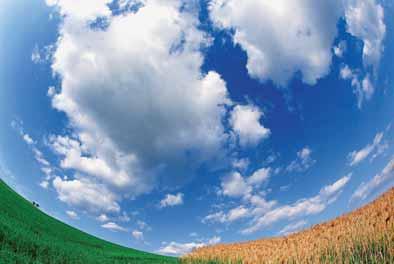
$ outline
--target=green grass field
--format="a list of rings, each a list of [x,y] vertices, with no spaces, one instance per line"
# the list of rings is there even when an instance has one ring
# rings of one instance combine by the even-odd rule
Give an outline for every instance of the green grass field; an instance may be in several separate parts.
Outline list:
[[[32,263],[36,264],[41,263],[81,263],[85,264],[92,263],[164,263],[178,263],[177,259],[148,253],[120,246],[100,239],[78,230],[55,219],[42,212],[7,186],[1,179],[0,182],[0,263]]]

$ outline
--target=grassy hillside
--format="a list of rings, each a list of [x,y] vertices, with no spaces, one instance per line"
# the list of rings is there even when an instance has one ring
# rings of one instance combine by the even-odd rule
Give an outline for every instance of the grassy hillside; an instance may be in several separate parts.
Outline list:
[[[61,222],[49,216],[42,212],[7,186],[4,182],[0,180],[0,263],[69,263],[131,263],[178,263],[177,259],[156,255],[135,250],[116,245],[87,234]]]
[[[371,203],[353,212],[328,222],[320,224],[301,232],[284,237],[265,239],[242,243],[217,245],[200,248],[183,258],[183,263],[302,263],[394,263],[394,188],[393,188]]]

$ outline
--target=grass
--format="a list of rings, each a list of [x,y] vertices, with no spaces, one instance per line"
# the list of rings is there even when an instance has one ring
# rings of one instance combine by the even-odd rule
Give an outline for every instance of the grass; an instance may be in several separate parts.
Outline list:
[[[162,264],[179,263],[178,259],[174,258],[157,255],[123,247],[100,239],[85,233],[61,222],[49,216],[38,209],[11,189],[0,179],[0,263],[23,263],[42,264],[58,263],[65,264],[69,263],[76,264],[85,264],[96,263],[100,264],[111,263],[145,264],[152,263]]]
[[[189,264],[206,264],[261,263],[357,263],[394,263],[394,187],[372,203],[371,203],[353,212],[322,224],[317,225],[301,232],[284,237],[265,239],[242,243],[217,245],[199,248],[182,258],[182,263]]]
[[[356,211],[326,223],[320,224],[302,232],[285,237],[259,240],[243,243],[205,247],[197,249],[190,254],[180,259],[162,256],[127,248],[102,240],[71,227],[45,214],[16,193],[0,180],[0,263],[23,263],[42,264],[59,263],[88,264],[92,263],[167,264],[175,263],[192,264],[293,263],[323,263],[327,264],[342,263],[350,264],[367,263],[381,263],[385,264],[394,263],[394,188],[372,203]]]

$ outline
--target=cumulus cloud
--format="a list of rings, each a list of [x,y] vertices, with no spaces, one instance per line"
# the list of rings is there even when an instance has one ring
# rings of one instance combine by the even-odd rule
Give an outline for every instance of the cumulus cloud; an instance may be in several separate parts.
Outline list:
[[[238,172],[232,172],[226,177],[222,180],[221,185],[221,193],[226,196],[235,197],[240,197],[249,195],[252,190],[251,186],[246,182],[242,175]]]
[[[74,211],[69,210],[67,211],[66,212],[66,213],[68,216],[69,217],[72,219],[77,220],[75,219],[79,219],[79,218],[78,214]]]
[[[307,170],[315,164],[316,162],[317,161],[312,158],[312,150],[307,146],[297,152],[297,158],[290,163],[286,168],[287,173],[288,172],[303,172]]]
[[[183,204],[183,200],[184,194],[182,193],[178,193],[174,195],[172,194],[167,194],[160,202],[160,203],[159,207],[162,208],[167,207],[171,207]]]
[[[225,83],[216,72],[201,73],[203,55],[200,48],[209,44],[210,40],[198,27],[198,17],[179,1],[166,1],[148,0],[135,12],[112,15],[107,4],[112,1],[92,1],[77,3],[61,0],[48,0],[47,3],[57,9],[63,18],[53,58],[52,70],[60,77],[61,83],[57,93],[51,92],[52,106],[67,115],[73,130],[73,138],[65,140],[58,136],[55,141],[67,141],[62,147],[62,167],[76,170],[85,176],[107,185],[121,194],[134,196],[151,191],[155,186],[158,177],[170,181],[183,182],[185,175],[193,175],[199,165],[220,158],[223,144],[228,138],[222,123],[226,112],[225,105],[230,103]],[[91,22],[98,18],[106,19],[108,25],[104,28],[91,27]]]
[[[166,244],[157,251],[160,254],[172,255],[177,256],[183,255],[197,248],[202,247],[207,245],[211,245],[219,243],[221,241],[221,237],[216,236],[209,239],[204,242],[195,242],[181,243],[175,242],[173,241],[167,244]]]
[[[110,222],[106,223],[102,225],[101,226],[101,227],[109,230],[115,232],[119,231],[123,232],[127,232],[127,229],[113,222]]]
[[[390,183],[390,185],[394,185],[394,159],[391,159],[384,169],[383,168],[382,172],[374,176],[370,181],[366,182],[364,182],[356,189],[351,198],[351,200],[363,200],[367,198],[369,194],[373,192],[377,189],[383,186],[383,184]]]
[[[243,204],[231,209],[227,212],[221,211],[211,213],[207,215],[202,219],[202,223],[230,223],[245,218],[262,214],[271,209],[276,203],[276,201],[267,201],[260,190],[261,184],[269,180],[271,172],[271,168],[260,168],[255,171],[248,177],[244,177],[238,172],[232,172],[226,177],[222,179],[219,194],[231,198],[240,198]]]
[[[364,42],[363,57],[365,65],[372,65],[376,66],[379,62],[383,48],[383,42],[385,34],[384,13],[383,7],[374,0],[342,0],[322,1],[304,0],[295,2],[286,0],[273,1],[249,0],[243,1],[241,6],[234,0],[213,0],[209,5],[210,17],[217,28],[234,31],[233,42],[239,45],[247,54],[248,58],[246,67],[251,77],[261,80],[271,79],[280,86],[285,86],[295,73],[300,72],[305,83],[313,85],[320,78],[324,77],[329,71],[332,58],[332,45],[337,35],[337,22],[342,16],[346,20],[348,32]],[[337,56],[341,57],[345,47],[341,44],[333,49]]]
[[[250,75],[255,78],[261,80],[271,79],[278,84],[284,86],[296,72],[301,71],[304,83],[313,84],[320,78],[328,73],[331,60],[331,47],[337,33],[336,24],[341,14],[342,6],[340,1],[322,1],[304,0],[295,2],[285,0],[273,1],[247,0],[242,2],[242,6],[235,0],[213,0],[210,5],[210,16],[216,26],[220,28],[234,30],[233,41],[244,49],[248,55],[247,68]]]
[[[350,0],[345,12],[345,16],[347,24],[347,30],[349,33],[362,40],[364,44],[363,49],[363,60],[366,65],[371,65],[377,68],[383,49],[383,42],[386,31],[386,27],[384,23],[384,11],[382,6],[374,0]]]
[[[253,219],[247,228],[243,229],[241,232],[244,234],[249,234],[257,231],[264,227],[268,226],[276,222],[283,220],[291,219],[295,219],[299,217],[312,215],[317,214],[323,211],[327,206],[335,201],[346,185],[349,181],[351,177],[350,173],[349,175],[345,176],[334,183],[330,185],[323,187],[320,191],[318,195],[305,199],[301,199],[294,203],[289,205],[283,205],[270,210],[262,215]]]
[[[257,107],[249,105],[236,105],[231,114],[230,123],[234,132],[235,132],[239,139],[240,146],[254,146],[258,144],[262,140],[266,138],[270,135],[270,130],[264,127],[260,122],[260,120],[263,114]]]
[[[89,181],[85,178],[70,180],[63,179],[57,176],[52,182],[55,189],[57,191],[59,200],[64,202],[71,206],[74,206],[93,213],[96,212],[120,212],[120,207],[117,201],[117,197],[111,192],[103,185],[97,184]]]
[[[261,168],[254,172],[247,180],[248,184],[260,186],[261,184],[269,179],[271,172],[271,168]]]
[[[384,152],[387,148],[387,143],[382,142],[385,133],[381,132],[376,134],[372,143],[369,144],[362,148],[363,149],[353,151],[348,155],[349,163],[350,166],[356,166],[371,155],[372,155],[372,160]]]

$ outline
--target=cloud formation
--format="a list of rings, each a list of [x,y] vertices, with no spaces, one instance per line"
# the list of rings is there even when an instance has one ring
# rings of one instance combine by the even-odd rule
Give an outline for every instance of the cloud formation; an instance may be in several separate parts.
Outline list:
[[[270,130],[266,128],[260,123],[260,119],[262,118],[263,114],[257,107],[250,105],[236,105],[231,113],[230,122],[233,130],[237,136],[239,140],[240,146],[254,146],[258,144],[262,140],[266,138],[270,135]]]
[[[384,136],[384,132],[381,132],[376,134],[372,143],[367,145],[361,149],[353,151],[348,155],[349,163],[350,166],[356,166],[371,155],[373,155],[371,159],[375,159],[375,158],[383,153],[388,147],[387,143],[383,142],[382,141]]]
[[[332,45],[337,35],[337,22],[342,17],[346,20],[348,32],[363,41],[363,59],[366,66],[370,65],[377,66],[383,50],[383,42],[386,30],[384,22],[384,9],[374,0],[342,0],[322,1],[304,0],[295,2],[286,0],[273,1],[265,0],[244,0],[241,7],[236,0],[212,0],[209,9],[211,18],[217,28],[234,31],[233,42],[239,45],[247,53],[248,59],[246,66],[250,76],[261,81],[270,80],[281,86],[286,86],[289,80],[299,71],[302,75],[302,80],[306,83],[312,85],[329,73],[332,56]],[[343,46],[338,46],[334,51],[341,58],[343,51]]]
[[[303,172],[307,170],[315,164],[316,162],[317,161],[312,158],[312,150],[307,146],[297,152],[297,158],[290,163],[286,168],[287,173],[288,172]]]
[[[373,177],[370,181],[366,182],[364,182],[358,186],[358,187],[354,192],[351,198],[351,200],[363,200],[367,198],[369,194],[373,192],[377,189],[383,186],[383,184],[388,183],[387,187],[392,186],[394,183],[394,158],[388,162],[388,163],[382,171],[378,174]]]
[[[178,1],[162,1],[152,0],[144,1],[138,12],[128,12],[114,16],[107,5],[109,1],[92,1],[74,4],[61,0],[48,0],[47,4],[56,8],[63,18],[53,58],[52,71],[60,77],[61,82],[57,93],[52,88],[49,93],[54,108],[65,113],[69,119],[73,135],[53,136],[52,143],[57,154],[62,158],[61,168],[76,170],[85,179],[76,181],[108,185],[108,190],[126,196],[134,196],[151,191],[161,177],[161,182],[183,182],[186,175],[192,175],[199,165],[219,159],[223,154],[222,146],[228,138],[223,126],[223,119],[226,113],[225,105],[231,104],[225,83],[217,72],[202,73],[200,69],[203,62],[201,48],[210,44],[210,38],[198,28],[199,22],[194,10]],[[99,17],[106,20],[106,27],[95,27],[90,23]],[[65,181],[56,180],[58,186]]]
[[[182,193],[178,193],[174,195],[172,194],[167,194],[160,202],[159,208],[171,207],[183,204],[183,200],[184,194]]]
[[[171,255],[178,256],[183,255],[193,250],[194,249],[208,245],[213,245],[218,243],[221,241],[221,237],[215,236],[203,242],[195,242],[181,243],[175,242],[173,241],[167,244],[160,248],[157,252],[160,254]]]

